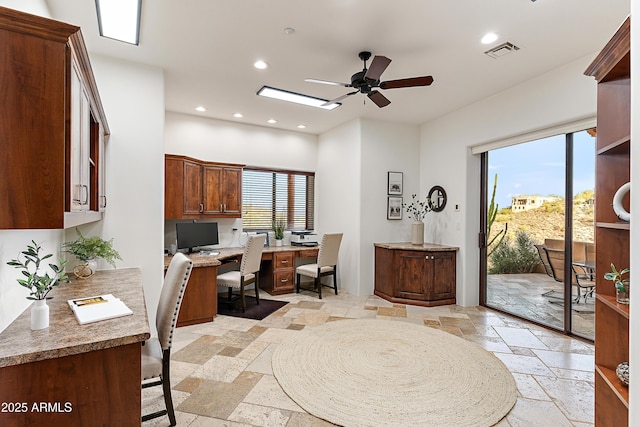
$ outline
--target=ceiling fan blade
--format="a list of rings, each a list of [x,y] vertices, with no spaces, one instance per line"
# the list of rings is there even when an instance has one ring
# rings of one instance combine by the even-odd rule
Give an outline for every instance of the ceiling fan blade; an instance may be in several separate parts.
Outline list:
[[[390,101],[383,95],[379,91],[375,90],[366,95],[379,107],[382,108],[390,104]]]
[[[386,69],[391,61],[389,58],[382,56],[376,55],[373,59],[364,77],[375,81],[379,80],[381,75]]]
[[[330,100],[320,106],[323,107],[336,103],[348,97],[357,93],[358,93],[358,91],[354,91],[349,93],[348,93],[332,100]]]
[[[423,86],[427,86],[432,84],[434,80],[432,76],[424,76],[422,77],[417,77],[402,79],[381,82],[379,86],[382,89],[402,88],[409,87]]]
[[[316,83],[330,85],[341,86],[348,87],[352,87],[352,85],[347,83],[336,82],[323,80],[313,79],[307,78],[309,79],[305,79],[306,82]]]

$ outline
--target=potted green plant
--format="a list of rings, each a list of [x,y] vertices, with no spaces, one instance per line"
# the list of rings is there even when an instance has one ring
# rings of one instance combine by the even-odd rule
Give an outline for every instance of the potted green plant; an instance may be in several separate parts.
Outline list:
[[[47,296],[53,287],[57,286],[62,282],[68,282],[68,278],[64,269],[67,260],[58,259],[58,264],[49,263],[48,266],[52,273],[50,276],[49,271],[42,271],[47,268],[41,265],[42,262],[52,257],[52,254],[47,254],[41,255],[42,248],[41,245],[32,240],[31,245],[27,245],[27,249],[23,251],[14,259],[10,260],[7,264],[21,270],[23,277],[16,280],[22,286],[29,289],[30,293],[27,299],[36,301],[31,311],[31,330],[37,330],[49,327],[49,308],[46,303]]]
[[[76,258],[84,263],[74,268],[74,273],[77,277],[82,278],[90,277],[96,270],[97,265],[96,260],[101,257],[109,264],[116,268],[115,260],[122,260],[118,252],[113,247],[113,239],[105,240],[98,236],[88,237],[83,236],[81,232],[76,227],[76,232],[78,237],[76,240],[64,243],[63,246],[65,251],[73,254]]]
[[[280,246],[282,245],[282,241],[284,238],[284,234],[286,227],[286,223],[281,217],[280,219],[276,219],[272,224],[272,230],[274,231],[274,235],[276,242],[276,246]]]
[[[613,281],[615,286],[616,292],[616,302],[623,304],[630,304],[630,296],[629,279],[623,279],[622,276],[630,272],[630,268],[625,268],[620,271],[618,271],[613,263],[611,263],[611,272],[605,273],[604,278],[607,280]]]

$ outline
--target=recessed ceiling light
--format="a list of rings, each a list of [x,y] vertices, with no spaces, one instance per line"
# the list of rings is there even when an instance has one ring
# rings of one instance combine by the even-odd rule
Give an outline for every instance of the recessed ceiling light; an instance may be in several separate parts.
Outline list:
[[[290,27],[287,27],[283,30],[285,34],[289,35],[293,35],[295,33],[295,29]]]
[[[197,111],[201,112],[205,112],[206,110],[206,108],[202,106],[199,106],[195,108]]]
[[[257,93],[257,95],[286,101],[330,110],[332,110],[340,106],[340,103],[327,104],[328,100],[314,97],[267,86],[263,86]]]
[[[491,32],[484,35],[481,40],[481,43],[486,44],[492,43],[496,41],[498,38],[497,34]]]
[[[274,119],[270,119],[269,118],[268,123],[273,124],[277,123],[278,122]]]
[[[300,124],[296,127],[300,129],[305,129],[306,127],[306,125],[302,124]]]
[[[236,118],[242,118],[243,116],[243,114],[239,113],[235,113],[233,116]]]
[[[125,42],[130,44],[139,45],[139,40],[140,28],[141,0],[95,0],[99,27],[99,32],[101,36]]]
[[[268,64],[265,61],[261,60],[256,60],[258,61],[254,62],[254,67],[258,69],[264,69],[268,68]]]

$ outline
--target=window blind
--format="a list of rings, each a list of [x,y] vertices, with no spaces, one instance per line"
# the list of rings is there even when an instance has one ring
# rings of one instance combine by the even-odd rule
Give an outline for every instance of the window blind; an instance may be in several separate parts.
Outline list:
[[[308,173],[245,168],[243,172],[242,194],[243,206],[243,229],[247,231],[270,230],[274,220],[285,220],[288,230],[314,229],[314,173]]]

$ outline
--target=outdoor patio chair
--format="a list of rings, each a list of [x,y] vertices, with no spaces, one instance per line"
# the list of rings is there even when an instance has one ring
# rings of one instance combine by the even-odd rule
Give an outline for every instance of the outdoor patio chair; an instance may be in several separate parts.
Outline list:
[[[572,285],[575,285],[577,290],[577,295],[573,301],[578,305],[583,297],[585,304],[588,296],[592,297],[595,290],[595,281],[589,280],[588,275],[578,273],[574,265],[572,263]],[[547,255],[553,274],[555,280],[564,283],[564,273],[565,269],[564,252],[563,250],[552,249],[544,247],[544,250]]]

